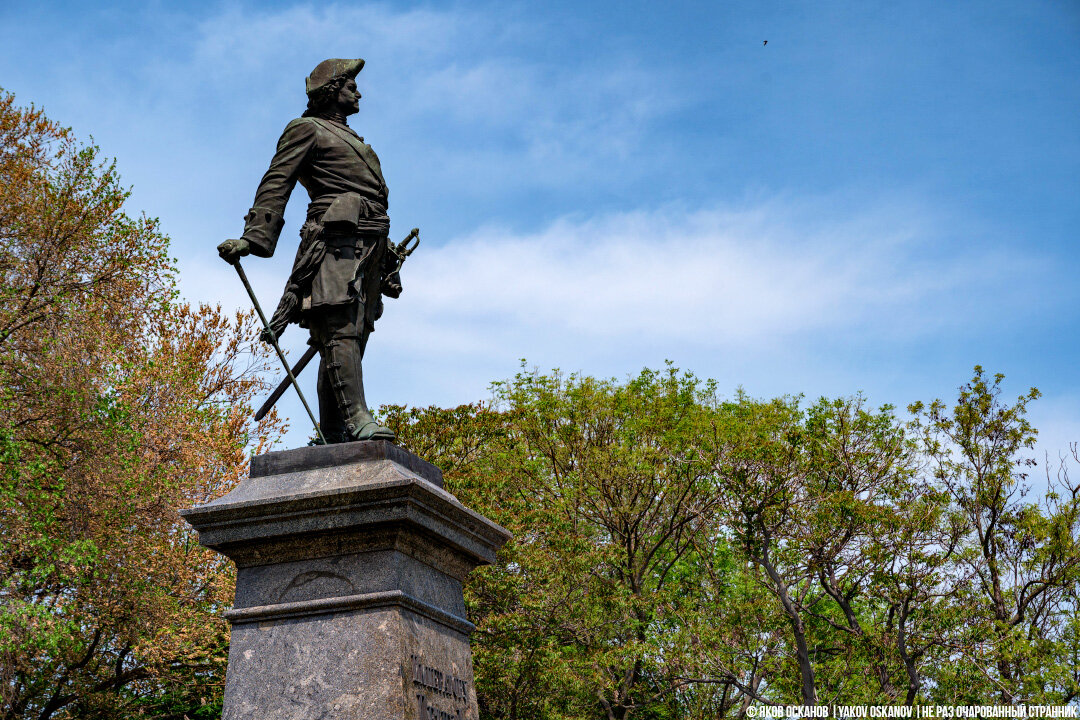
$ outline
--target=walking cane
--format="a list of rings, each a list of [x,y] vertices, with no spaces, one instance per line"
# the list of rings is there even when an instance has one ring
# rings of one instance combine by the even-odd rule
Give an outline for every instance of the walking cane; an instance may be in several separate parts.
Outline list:
[[[328,444],[299,386],[295,376],[287,361],[267,320],[238,258],[233,264],[254,306],[273,347],[286,372],[289,380],[295,389],[315,429],[318,438],[322,444]]]

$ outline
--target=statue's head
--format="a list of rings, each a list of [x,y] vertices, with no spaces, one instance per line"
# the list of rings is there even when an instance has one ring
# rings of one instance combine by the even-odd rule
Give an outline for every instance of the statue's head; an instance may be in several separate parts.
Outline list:
[[[355,78],[364,65],[364,59],[328,59],[318,64],[306,79],[306,91],[308,98],[308,109],[306,114],[319,114],[323,112],[336,110],[345,115],[356,113],[359,109],[358,102],[361,96],[356,87]]]

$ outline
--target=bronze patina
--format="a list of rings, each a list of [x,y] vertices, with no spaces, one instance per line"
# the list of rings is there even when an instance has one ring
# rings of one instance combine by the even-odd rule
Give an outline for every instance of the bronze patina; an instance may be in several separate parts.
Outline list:
[[[257,189],[241,238],[224,241],[218,248],[219,256],[237,266],[241,256],[272,257],[284,222],[284,210],[297,181],[307,190],[310,199],[293,268],[281,299],[261,338],[273,344],[291,322],[309,329],[311,346],[319,353],[318,399],[321,435],[327,443],[395,438],[391,430],[375,422],[365,400],[362,363],[368,337],[383,310],[383,296],[397,298],[401,291],[399,271],[404,258],[415,248],[416,230],[399,245],[389,241],[388,191],[376,152],[347,124],[347,117],[358,112],[361,95],[354,80],[364,65],[363,59],[328,59],[319,64],[306,79],[307,111],[286,126],[269,167]]]

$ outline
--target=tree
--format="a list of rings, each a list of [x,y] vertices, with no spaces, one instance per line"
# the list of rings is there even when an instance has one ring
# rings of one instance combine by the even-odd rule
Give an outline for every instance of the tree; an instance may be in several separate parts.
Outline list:
[[[710,461],[696,441],[707,429],[713,388],[671,368],[661,373],[646,371],[625,385],[560,374],[520,373],[514,380],[497,384],[494,408],[474,410],[467,424],[474,428],[481,417],[493,418],[499,429],[486,435],[482,452],[465,468],[450,462],[447,483],[461,499],[516,533],[495,567],[476,573],[468,588],[470,604],[480,622],[474,651],[482,706],[491,718],[586,717],[595,712],[606,718],[665,717],[688,680],[677,629],[679,613],[696,612],[692,567],[696,538],[715,514],[717,499]],[[407,447],[431,451],[432,411],[407,416],[397,409],[389,421]],[[439,461],[462,446],[459,440],[428,456]]]
[[[1026,418],[1027,405],[1040,396],[1034,387],[1010,405],[1001,399],[1003,375],[988,376],[976,365],[972,380],[961,388],[956,405],[950,409],[938,400],[927,406],[916,403],[911,409],[936,481],[951,500],[952,523],[959,529],[960,545],[956,558],[955,577],[974,580],[957,586],[953,621],[968,630],[954,640],[966,660],[961,669],[941,668],[934,682],[954,703],[997,696],[1003,703],[1063,704],[1078,697],[1077,671],[1067,659],[1075,654],[1076,591],[1080,575],[1080,485],[1063,472],[1050,481],[1041,502],[1027,501],[1029,471],[1037,464],[1030,454],[1037,432]]]
[[[117,717],[132,712],[180,675],[220,678],[220,647],[225,627],[215,614],[230,597],[230,576],[223,562],[199,546],[175,510],[218,495],[245,473],[246,449],[265,446],[278,429],[276,417],[258,427],[249,422],[251,399],[263,386],[257,375],[266,356],[248,342],[254,333],[251,316],[226,317],[218,308],[189,306],[177,300],[174,265],[155,219],[128,216],[122,208],[128,196],[112,164],[102,162],[95,147],[82,145],[38,110],[17,107],[11,94],[0,94],[0,692],[4,718]]]
[[[724,522],[747,561],[759,571],[752,576],[769,592],[785,620],[787,640],[776,655],[786,659],[763,686],[750,690],[758,699],[813,704],[820,702],[895,702],[898,692],[896,676],[900,669],[892,643],[891,620],[881,602],[883,546],[910,520],[901,501],[912,492],[913,466],[910,445],[889,406],[875,413],[866,409],[862,397],[833,400],[822,399],[803,412],[797,398],[758,402],[741,395],[723,408],[717,471],[724,490]]]

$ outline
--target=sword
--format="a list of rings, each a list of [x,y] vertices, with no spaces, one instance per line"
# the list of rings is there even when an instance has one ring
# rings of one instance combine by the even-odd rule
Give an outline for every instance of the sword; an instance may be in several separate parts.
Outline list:
[[[278,385],[278,386],[254,415],[254,420],[258,422],[264,417],[286,391],[291,384],[287,377],[286,380]],[[307,365],[318,353],[317,347],[309,347],[302,357],[292,368],[292,375],[295,377],[299,375]]]
[[[295,389],[315,429],[318,439],[324,444],[328,444],[299,386],[294,373],[288,363],[266,318],[238,258],[233,264],[254,306],[273,347],[286,372],[289,380]]]

